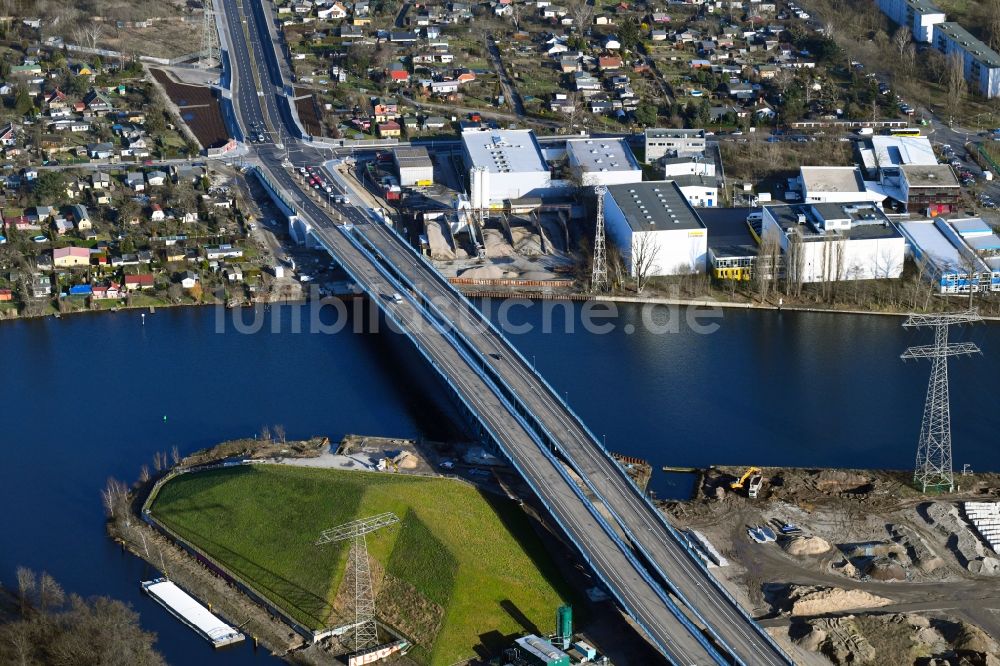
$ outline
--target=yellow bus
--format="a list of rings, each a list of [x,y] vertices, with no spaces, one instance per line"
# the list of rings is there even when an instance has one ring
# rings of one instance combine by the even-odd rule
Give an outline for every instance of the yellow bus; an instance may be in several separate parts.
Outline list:
[[[888,131],[891,136],[909,137],[917,137],[921,136],[921,132],[919,128],[913,127],[908,127],[904,128],[892,128]]]

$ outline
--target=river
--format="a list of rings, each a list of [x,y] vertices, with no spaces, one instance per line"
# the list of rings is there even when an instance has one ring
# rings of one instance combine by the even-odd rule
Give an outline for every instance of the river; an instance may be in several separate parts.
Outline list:
[[[137,311],[0,323],[0,404],[2,408],[0,500],[6,507],[0,541],[0,582],[13,587],[18,564],[50,572],[72,593],[108,595],[129,602],[141,613],[143,626],[159,634],[158,648],[171,663],[240,664],[273,660],[247,646],[217,652],[141,594],[137,583],[155,573],[105,538],[99,493],[109,476],[132,481],[157,452],[176,446],[184,453],[259,431],[262,424],[283,424],[291,438],[322,434],[336,438],[347,432],[440,439],[460,435],[437,381],[404,341],[391,334],[310,334],[291,330],[296,315],[289,307],[266,313],[260,333],[241,334],[226,313],[209,308],[176,308],[141,316]],[[699,332],[684,322],[673,333],[652,331],[638,305],[620,306],[608,333],[584,332],[585,305],[538,302],[499,313],[495,303],[482,304],[495,319],[532,330],[510,337],[611,449],[647,459],[656,467],[725,464],[909,468],[912,464],[929,368],[927,362],[902,362],[898,357],[907,345],[930,343],[931,333],[903,330],[895,317],[730,310],[718,313],[713,333]],[[995,436],[998,418],[988,384],[1000,374],[1000,325],[979,324],[953,336],[978,342],[985,356],[952,361],[955,468],[1000,469]],[[684,495],[686,483],[655,473],[653,487],[661,497]],[[644,316],[659,327],[668,311],[660,308]],[[688,311],[678,308],[672,317],[683,319]]]

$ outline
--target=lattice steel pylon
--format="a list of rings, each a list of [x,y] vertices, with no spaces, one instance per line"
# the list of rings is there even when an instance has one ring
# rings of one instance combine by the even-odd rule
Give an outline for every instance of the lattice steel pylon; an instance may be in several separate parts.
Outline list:
[[[975,343],[948,343],[948,326],[982,321],[980,315],[974,309],[963,313],[947,314],[910,315],[902,326],[911,328],[934,327],[935,344],[909,347],[902,355],[903,359],[930,359],[932,363],[916,457],[914,483],[926,492],[927,488],[952,491],[954,487],[952,454],[950,405],[947,358],[951,356],[969,355],[981,352]]]
[[[213,0],[203,0],[203,17],[201,33],[201,47],[199,53],[199,64],[206,67],[211,67],[219,60],[219,50],[220,46],[214,12],[212,4]]]
[[[353,562],[355,590],[355,652],[374,647],[378,644],[374,594],[366,542],[366,535],[376,530],[399,522],[398,516],[389,512],[370,517],[349,522],[322,532],[314,545],[318,546],[353,539],[353,544],[351,560],[348,564],[349,571]]]
[[[606,241],[604,213],[604,197],[607,191],[606,187],[602,185],[594,186],[594,191],[597,198],[596,207],[595,234],[592,272],[591,291],[607,291],[609,287],[607,268]]]

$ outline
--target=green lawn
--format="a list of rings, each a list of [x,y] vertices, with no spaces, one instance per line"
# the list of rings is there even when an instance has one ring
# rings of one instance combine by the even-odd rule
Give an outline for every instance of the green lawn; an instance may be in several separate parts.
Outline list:
[[[412,638],[418,646],[410,653],[420,663],[446,665],[475,656],[474,647],[484,645],[492,651],[502,647],[513,634],[553,631],[556,607],[574,598],[516,503],[485,496],[466,484],[446,479],[428,479],[401,475],[274,466],[252,466],[183,475],[163,486],[151,510],[156,517],[246,580],[307,627],[318,628],[337,624],[344,610],[336,599],[347,561],[348,545],[312,546],[321,530],[358,518],[392,510],[402,523],[371,534],[367,541],[375,573],[386,571],[377,602],[380,616]]]

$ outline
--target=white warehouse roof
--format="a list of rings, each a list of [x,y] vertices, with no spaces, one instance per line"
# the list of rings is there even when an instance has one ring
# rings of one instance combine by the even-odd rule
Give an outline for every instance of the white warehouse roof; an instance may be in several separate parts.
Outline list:
[[[584,172],[617,171],[642,171],[624,139],[620,138],[604,138],[602,139],[582,139],[568,140],[566,145],[571,165],[581,167]]]
[[[883,168],[906,165],[933,166],[939,164],[928,137],[905,137],[876,135],[870,139],[879,167]]]
[[[488,130],[468,130],[462,133],[463,144],[472,167],[484,167],[492,173],[549,172],[548,168],[534,134],[531,130],[517,130],[492,129]]]

